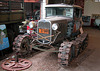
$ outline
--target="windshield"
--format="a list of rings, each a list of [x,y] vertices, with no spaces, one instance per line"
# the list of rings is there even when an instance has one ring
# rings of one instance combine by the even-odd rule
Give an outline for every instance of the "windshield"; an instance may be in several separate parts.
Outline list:
[[[52,8],[49,7],[47,8],[46,9],[46,17],[53,16],[63,16],[73,18],[73,8],[69,8],[61,7],[50,7]]]

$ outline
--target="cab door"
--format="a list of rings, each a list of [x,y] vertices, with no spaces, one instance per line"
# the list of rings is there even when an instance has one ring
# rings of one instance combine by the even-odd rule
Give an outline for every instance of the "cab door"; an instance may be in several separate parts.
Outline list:
[[[82,16],[82,9],[78,8],[75,8],[74,11],[74,30],[72,31],[77,32],[79,29],[80,31],[80,29],[82,25],[82,20],[81,22]]]

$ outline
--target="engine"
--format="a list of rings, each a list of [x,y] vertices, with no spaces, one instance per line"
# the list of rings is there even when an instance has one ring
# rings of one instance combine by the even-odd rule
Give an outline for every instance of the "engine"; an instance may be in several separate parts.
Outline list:
[[[52,17],[49,17],[49,18],[42,20],[41,19],[38,23],[37,30],[38,36],[37,34],[38,41],[39,43],[46,44],[58,43],[64,40],[64,38],[66,38],[70,36],[72,31],[71,32],[70,28],[68,28],[69,25],[67,24],[72,22],[72,19],[60,17],[53,17],[53,20]]]

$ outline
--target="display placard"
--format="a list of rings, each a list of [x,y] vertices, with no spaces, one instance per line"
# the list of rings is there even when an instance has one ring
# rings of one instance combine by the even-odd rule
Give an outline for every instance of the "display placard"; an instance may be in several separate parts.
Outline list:
[[[9,42],[7,33],[6,26],[4,25],[0,25],[0,50],[2,50],[9,47]]]

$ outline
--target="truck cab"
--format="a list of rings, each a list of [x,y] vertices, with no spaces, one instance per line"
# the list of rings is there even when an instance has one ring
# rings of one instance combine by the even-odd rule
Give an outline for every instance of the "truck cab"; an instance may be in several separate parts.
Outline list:
[[[48,42],[48,43],[53,42],[57,42],[58,44],[58,42],[67,38],[68,39],[74,38],[78,35],[82,33],[83,33],[82,28],[82,22],[83,24],[82,19],[82,8],[80,6],[74,5],[58,4],[49,4],[51,5],[46,5],[46,15],[45,19],[43,19],[39,20],[37,28],[37,32],[39,35],[37,35],[38,39],[39,42],[45,44]],[[52,37],[48,37],[47,40],[49,41],[47,41],[43,38],[42,40],[41,36],[38,36],[41,35],[45,37],[49,36],[53,36]],[[59,36],[58,34],[59,32]]]

